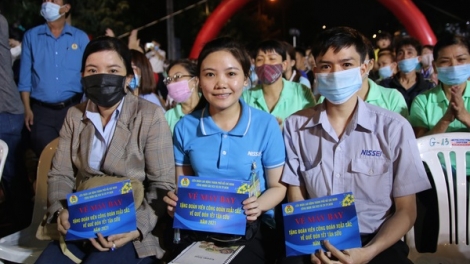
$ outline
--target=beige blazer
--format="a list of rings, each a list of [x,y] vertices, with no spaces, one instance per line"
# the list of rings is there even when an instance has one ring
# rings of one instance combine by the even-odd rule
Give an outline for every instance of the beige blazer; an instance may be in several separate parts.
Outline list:
[[[153,256],[162,257],[164,252],[160,247],[157,238],[151,234],[157,222],[157,216],[155,212],[158,203],[162,202],[163,197],[157,197],[157,189],[170,190],[175,189],[175,170],[172,139],[170,130],[163,113],[160,107],[145,100],[128,93],[125,97],[123,104],[110,145],[104,159],[103,165],[99,171],[91,169],[88,162],[95,130],[93,123],[85,115],[86,108],[90,111],[97,111],[96,105],[90,101],[75,106],[69,109],[61,131],[58,148],[53,160],[52,168],[48,175],[48,199],[50,204],[48,211],[51,215],[61,207],[67,195],[75,190],[76,179],[83,181],[96,175],[109,175],[124,176],[145,182],[146,198],[137,211],[137,228],[142,234],[143,240],[133,242],[139,257]]]

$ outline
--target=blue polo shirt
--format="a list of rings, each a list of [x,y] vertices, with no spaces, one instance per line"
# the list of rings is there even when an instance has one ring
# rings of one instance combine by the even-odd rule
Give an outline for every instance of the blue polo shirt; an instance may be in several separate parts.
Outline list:
[[[242,114],[236,126],[230,131],[224,131],[217,126],[210,115],[207,107],[184,116],[176,125],[174,131],[174,153],[176,166],[191,166],[196,176],[232,179],[249,180],[253,162],[255,162],[260,180],[261,191],[265,192],[266,188],[265,170],[283,166],[285,159],[285,147],[281,131],[275,118],[268,113],[250,107],[241,99]],[[268,214],[272,216],[272,209]]]
[[[43,102],[52,103],[56,103],[61,102],[77,94],[83,92],[81,84],[81,63],[84,50],[89,41],[89,39],[85,32],[66,24],[60,36],[57,39],[51,32],[47,24],[43,24],[27,31],[23,38],[19,81],[18,88],[20,92],[30,92],[30,97]]]

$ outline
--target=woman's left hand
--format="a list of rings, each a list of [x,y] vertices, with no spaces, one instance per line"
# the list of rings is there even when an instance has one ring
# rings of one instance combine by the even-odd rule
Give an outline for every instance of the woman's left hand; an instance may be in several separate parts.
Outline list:
[[[256,221],[257,219],[261,214],[262,213],[260,209],[259,208],[259,204],[256,196],[253,196],[248,198],[243,201],[243,208],[247,216],[247,220],[250,221]]]
[[[129,242],[135,240],[140,237],[140,233],[137,229],[128,233],[118,234],[109,236],[107,239],[103,237],[101,233],[97,234],[98,238],[91,238],[90,240],[93,246],[100,251],[114,251],[114,250],[123,246]]]

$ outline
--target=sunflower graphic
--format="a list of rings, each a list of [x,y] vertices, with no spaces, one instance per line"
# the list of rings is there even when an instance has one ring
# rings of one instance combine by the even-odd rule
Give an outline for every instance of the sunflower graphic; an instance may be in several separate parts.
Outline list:
[[[354,196],[351,194],[347,194],[343,200],[342,202],[342,206],[344,207],[352,205],[354,202]]]
[[[247,183],[244,183],[244,184],[239,187],[238,186],[237,193],[242,194],[243,194],[249,191],[250,187]]]
[[[128,193],[132,190],[132,186],[130,182],[126,182],[128,183],[125,183],[121,189],[121,194],[124,194]]]

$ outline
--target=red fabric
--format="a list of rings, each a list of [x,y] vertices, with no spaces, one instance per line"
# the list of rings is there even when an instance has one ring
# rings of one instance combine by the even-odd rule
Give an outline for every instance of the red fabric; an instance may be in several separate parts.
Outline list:
[[[251,0],[223,0],[217,7],[207,19],[205,23],[199,32],[193,45],[189,58],[193,59],[197,59],[201,50],[206,43],[215,38],[221,29],[232,16],[247,3]]]
[[[411,36],[417,39],[424,45],[434,45],[437,41],[437,40],[426,18],[422,13],[411,0],[377,0],[382,4],[394,14],[400,21],[405,27]]]

